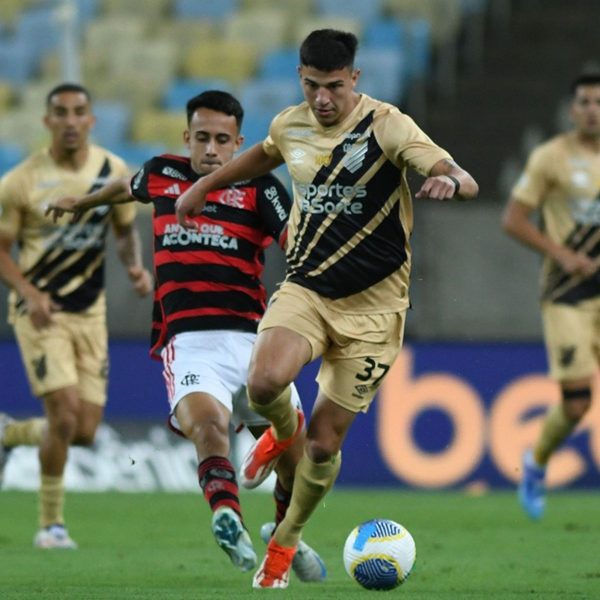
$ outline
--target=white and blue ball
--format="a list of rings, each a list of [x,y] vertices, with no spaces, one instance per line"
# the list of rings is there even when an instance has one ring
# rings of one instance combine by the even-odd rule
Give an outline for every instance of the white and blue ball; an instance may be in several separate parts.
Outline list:
[[[364,588],[372,590],[391,590],[404,582],[412,570],[416,555],[416,548],[414,540],[410,533],[401,525],[393,521],[384,519],[374,519],[363,523],[352,530],[345,543],[343,554],[345,568],[348,574]]]

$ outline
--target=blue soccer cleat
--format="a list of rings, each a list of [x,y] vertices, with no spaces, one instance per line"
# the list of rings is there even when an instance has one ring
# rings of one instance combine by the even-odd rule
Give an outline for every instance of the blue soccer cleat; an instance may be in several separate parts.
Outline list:
[[[292,563],[292,569],[300,581],[305,582],[316,582],[323,581],[326,577],[327,573],[326,568],[324,563],[316,551],[300,539]],[[274,521],[263,525],[260,530],[261,539],[268,544],[273,534],[275,527]]]
[[[546,469],[536,464],[531,451],[529,450],[523,455],[523,469],[522,478],[518,488],[518,495],[521,506],[531,519],[538,520],[543,516],[545,508],[546,498],[546,490],[544,481]]]
[[[218,544],[228,555],[232,563],[242,571],[247,571],[253,569],[257,563],[257,557],[248,533],[243,524],[238,514],[232,509],[225,506],[217,509],[213,515],[212,524],[212,529],[214,537]]]

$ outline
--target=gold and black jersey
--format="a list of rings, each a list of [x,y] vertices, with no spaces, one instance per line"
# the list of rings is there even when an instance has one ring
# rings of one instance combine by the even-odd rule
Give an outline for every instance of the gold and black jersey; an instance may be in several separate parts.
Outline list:
[[[109,222],[124,225],[131,223],[135,216],[134,203],[119,205],[112,209],[101,207],[85,213],[79,221],[70,224],[70,216],[63,217],[57,225],[43,213],[48,202],[63,196],[81,196],[101,186],[109,179],[127,175],[127,167],[120,158],[97,146],[90,146],[87,162],[77,172],[58,168],[47,149],[35,153],[6,174],[0,182],[0,233],[18,243],[18,265],[25,277],[41,290],[48,292],[56,303],[68,312],[104,311],[104,274],[105,242]],[[10,306],[9,319],[17,310],[24,309],[23,301],[13,290],[9,299]]]
[[[540,212],[542,228],[553,241],[584,253],[600,262],[600,154],[593,152],[579,142],[575,132],[569,132],[555,137],[534,150],[529,158],[524,172],[513,189],[512,196],[518,201]],[[580,276],[567,273],[554,261],[546,256],[542,271],[542,301],[574,305],[589,301],[600,301],[600,274],[584,279]]]
[[[318,123],[306,102],[285,110],[274,119],[263,147],[267,154],[285,160],[293,182],[294,201],[289,226],[287,255],[288,265],[287,280],[308,288],[331,300],[332,309],[347,313],[394,312],[407,308],[411,256],[409,240],[413,218],[410,192],[405,177],[406,168],[411,167],[426,176],[438,160],[451,158],[448,153],[433,143],[410,118],[393,106],[362,95],[356,108],[339,124],[326,128]]]

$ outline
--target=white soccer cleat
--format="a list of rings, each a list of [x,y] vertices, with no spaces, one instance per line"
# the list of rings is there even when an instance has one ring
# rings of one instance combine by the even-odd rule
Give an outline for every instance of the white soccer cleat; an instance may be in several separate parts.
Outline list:
[[[44,549],[68,549],[73,550],[78,548],[77,544],[69,535],[67,529],[62,525],[56,524],[41,529],[36,533],[33,544],[35,548]]]
[[[4,444],[4,438],[6,426],[14,420],[5,413],[0,413],[0,488],[2,487],[4,472],[10,454],[13,448],[6,447]]]
[[[305,582],[319,582],[325,580],[327,575],[326,567],[323,561],[315,550],[311,548],[308,544],[301,540],[298,544],[296,552],[292,561],[292,569],[300,581]],[[263,541],[268,544],[273,534],[275,527],[275,522],[264,523],[260,530],[260,536]]]
[[[225,506],[217,509],[213,515],[212,522],[212,528],[213,534],[217,543],[228,555],[234,565],[244,572],[255,568],[257,561],[257,557],[253,547],[251,539],[238,514],[229,507]]]

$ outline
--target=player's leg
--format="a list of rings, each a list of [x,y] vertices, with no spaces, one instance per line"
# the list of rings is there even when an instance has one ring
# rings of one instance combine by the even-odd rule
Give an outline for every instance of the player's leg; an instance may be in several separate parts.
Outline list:
[[[304,452],[296,468],[293,488],[289,507],[283,520],[279,525],[269,543],[265,558],[253,580],[253,587],[288,587],[289,571],[298,550],[302,531],[310,516],[333,485],[338,474],[341,463],[340,448],[348,430],[356,415],[339,406],[320,393],[315,404],[308,429]]]
[[[301,434],[303,416],[301,412],[294,409],[290,402],[291,392],[290,384],[297,376],[304,365],[321,355],[328,343],[325,324],[316,305],[312,301],[311,293],[293,284],[284,284],[276,294],[276,301],[271,303],[259,326],[259,334],[253,349],[248,376],[248,395],[252,409],[272,423],[272,427],[257,441],[242,463],[241,476],[242,486],[252,488],[261,483],[271,471],[279,455],[293,443],[294,437]]]
[[[524,511],[533,519],[541,518],[545,510],[546,497],[545,478],[547,465],[553,453],[571,434],[590,407],[592,394],[591,388],[592,376],[596,368],[596,357],[594,351],[594,313],[567,306],[545,305],[542,310],[545,339],[550,367],[550,374],[560,383],[561,393],[561,403],[549,409],[544,419],[541,432],[532,450],[528,450],[523,456],[523,473],[518,489],[518,497]]]
[[[289,569],[303,529],[311,515],[335,482],[340,469],[342,443],[358,411],[367,409],[390,366],[400,350],[404,325],[405,313],[380,315],[338,315],[331,312],[327,314],[328,332],[332,343],[325,353],[317,379],[320,389],[310,420],[304,454],[296,468],[290,506],[267,548],[267,553],[253,580],[253,587],[287,587]]]
[[[274,521],[263,524],[260,531],[260,535],[265,544],[268,544],[278,526],[286,515],[291,499],[296,466],[302,457],[305,439],[304,431],[280,457],[275,467],[277,477],[273,492],[275,507],[275,517]],[[319,554],[301,538],[298,543],[296,552],[292,562],[292,569],[298,578],[304,582],[313,582],[322,581],[326,578],[327,572],[325,565]],[[251,427],[251,432],[257,437],[263,432]]]
[[[63,475],[69,446],[76,432],[79,407],[78,380],[74,347],[68,325],[71,315],[57,313],[51,326],[39,331],[34,329],[26,314],[15,317],[14,327],[23,362],[33,394],[42,399],[46,420],[46,427],[25,427],[25,434],[34,439],[39,435],[40,480],[39,503],[39,513],[40,529],[34,539],[34,546],[42,548],[75,548],[76,544],[71,540],[64,526],[64,490]]]
[[[64,514],[65,493],[64,482],[64,473],[69,448],[76,434],[80,403],[77,388],[73,386],[49,392],[43,397],[43,401],[47,422],[39,450],[41,481],[39,496],[39,522],[40,528],[34,539],[34,545],[39,548],[46,549],[62,548],[71,549],[78,547],[68,535],[65,525]]]
[[[235,470],[230,460],[229,426],[233,407],[233,394],[243,386],[247,370],[248,359],[254,335],[225,331],[200,331],[178,334],[172,338],[162,352],[163,364],[171,415],[170,420],[171,427],[194,443],[199,462],[198,471],[199,484],[212,511],[212,532],[219,546],[227,553],[234,565],[243,570],[251,569],[256,563],[256,557],[251,540],[244,525]],[[244,355],[244,360],[237,360],[240,353]]]
[[[0,413],[0,487],[2,486],[4,471],[12,449],[18,446],[39,446],[41,442],[46,424],[46,418],[34,418],[22,420],[17,420],[4,413]]]
[[[229,433],[230,411],[210,394],[197,392],[187,395],[178,402],[175,409],[175,415],[181,431],[194,445],[198,456],[198,482],[213,513],[212,526],[213,533],[218,544],[229,556],[234,565],[244,571],[254,568],[256,561],[256,555],[243,521],[235,470],[229,459],[230,450]]]

